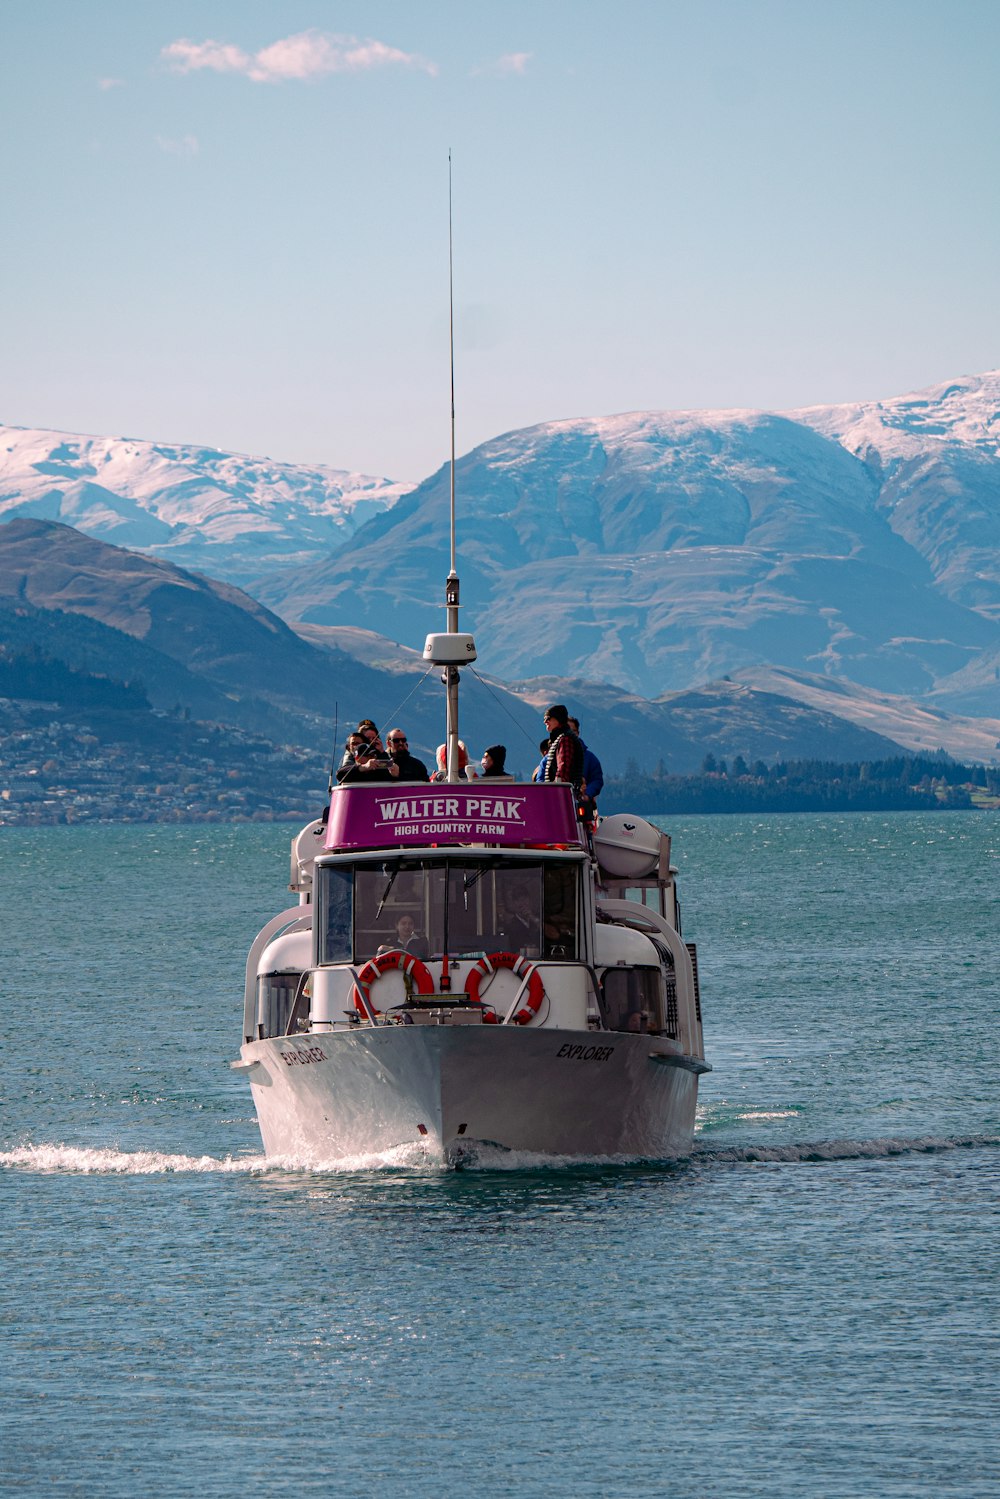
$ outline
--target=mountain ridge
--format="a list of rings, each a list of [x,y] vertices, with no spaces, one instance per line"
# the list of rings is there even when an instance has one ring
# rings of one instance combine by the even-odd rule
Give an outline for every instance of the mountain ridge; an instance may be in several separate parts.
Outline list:
[[[368,518],[393,503],[413,486],[344,470],[278,462],[265,457],[228,453],[202,446],[103,437],[0,425],[0,519],[26,517],[67,522],[87,534],[243,585],[269,565],[296,565],[340,544]]]
[[[463,602],[478,634],[505,658],[499,674],[509,677],[539,670],[571,676],[585,658],[589,674],[650,696],[758,665],[821,673],[884,691],[941,697],[981,659],[988,665],[999,648],[1000,457],[993,429],[1000,426],[1000,372],[990,372],[894,402],[809,410],[807,421],[771,412],[637,413],[543,423],[490,439],[457,463]],[[333,625],[349,616],[360,626],[379,630],[390,616],[398,633],[415,635],[436,592],[449,500],[448,472],[441,469],[328,558],[294,575],[263,577],[253,591],[293,622]],[[847,439],[864,428],[866,444],[851,452]],[[917,411],[915,432],[905,431],[907,414]],[[519,608],[508,607],[516,576]],[[991,672],[982,671],[987,706]],[[932,420],[942,402],[947,420]]]
[[[384,727],[402,719],[417,753],[428,762],[443,733],[444,711],[440,682],[417,655],[356,627],[309,632],[317,643],[297,637],[286,624],[239,590],[89,538],[59,523],[20,519],[0,528],[0,654],[38,653],[77,672],[135,684],[159,711],[193,713],[329,754],[332,720],[338,740],[359,717],[375,713]],[[593,681],[542,678],[510,685],[467,668],[464,677],[462,731],[475,758],[489,742],[507,743],[509,764],[528,774],[537,761],[543,699],[565,698],[574,705],[609,774],[624,770],[631,760],[684,773],[697,770],[706,752],[757,759],[825,757],[853,760],[898,754],[899,744],[871,728],[747,684],[718,683],[656,703]]]
[[[702,683],[765,669],[855,684],[859,691],[908,696],[935,709],[1000,716],[1000,373],[992,370],[890,400],[789,411],[634,412],[540,423],[495,437],[458,460],[459,548],[464,623],[478,635],[482,667],[500,681],[533,677],[597,681],[652,699]],[[107,440],[89,439],[86,452],[50,433],[40,449],[25,438],[30,484],[17,480],[11,443],[0,443],[0,512],[62,503],[74,483],[83,486],[79,520],[111,527],[157,522],[146,554],[183,556],[175,511],[164,501],[157,516],[120,507],[103,517],[90,489],[106,467],[167,464],[177,506],[195,503],[183,487],[226,477],[234,492],[201,495],[206,533],[196,557],[304,633],[352,627],[416,644],[439,616],[442,560],[447,554],[449,475],[444,467],[414,489],[382,487],[364,524],[359,499],[345,523],[330,521],[321,537],[295,528],[302,514],[272,485],[265,513],[236,495],[240,483],[268,485],[268,471],[227,470],[227,456],[197,449],[207,466],[199,479],[169,466],[180,449],[151,445],[129,458]],[[281,534],[268,542],[270,520]]]

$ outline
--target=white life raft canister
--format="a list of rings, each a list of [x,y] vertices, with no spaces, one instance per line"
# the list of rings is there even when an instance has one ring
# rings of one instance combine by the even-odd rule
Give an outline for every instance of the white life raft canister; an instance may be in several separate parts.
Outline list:
[[[594,850],[601,868],[608,874],[617,878],[640,878],[650,874],[656,869],[659,857],[661,838],[659,830],[643,818],[627,814],[615,814],[601,820],[593,839]]]

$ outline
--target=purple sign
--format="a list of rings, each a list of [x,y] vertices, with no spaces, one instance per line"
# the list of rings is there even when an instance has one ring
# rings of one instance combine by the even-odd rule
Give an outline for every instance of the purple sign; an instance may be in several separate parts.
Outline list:
[[[569,785],[489,784],[481,780],[473,783],[381,783],[377,786],[344,785],[333,790],[325,846],[326,851],[355,849],[479,843],[493,845],[582,844],[574,796]]]

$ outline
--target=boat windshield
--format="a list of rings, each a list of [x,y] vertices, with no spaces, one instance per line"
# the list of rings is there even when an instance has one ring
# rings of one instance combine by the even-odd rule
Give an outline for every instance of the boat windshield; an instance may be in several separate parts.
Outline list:
[[[381,951],[400,947],[420,958],[470,956],[501,950],[518,952],[528,957],[574,960],[579,956],[579,862],[558,860],[508,860],[462,856],[415,857],[407,856],[318,867],[317,907],[319,963],[364,962]]]

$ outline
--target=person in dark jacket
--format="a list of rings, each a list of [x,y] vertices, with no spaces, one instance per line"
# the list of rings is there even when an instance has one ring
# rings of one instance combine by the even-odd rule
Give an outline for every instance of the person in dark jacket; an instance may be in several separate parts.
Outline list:
[[[348,739],[348,751],[337,774],[338,781],[356,784],[384,781],[397,778],[390,775],[391,762],[376,725],[369,718],[360,722],[357,729]],[[356,744],[360,738],[361,744],[359,749]]]
[[[570,729],[579,739],[584,752],[583,769],[583,791],[594,802],[603,788],[604,782],[603,772],[600,760],[588,747],[580,735],[579,719],[570,716],[568,720]]]
[[[489,746],[484,752],[481,761],[481,778],[501,778],[513,780],[507,771],[505,765],[506,747],[502,745]]]
[[[418,781],[427,782],[429,778],[425,764],[409,753],[407,737],[401,728],[394,728],[389,731],[386,741],[390,760],[388,772],[393,779],[414,782]]]
[[[337,783],[356,782],[361,779],[358,761],[360,756],[366,751],[367,745],[364,736],[356,731],[347,736],[345,750],[341,763],[336,772]]]
[[[417,931],[414,919],[411,914],[405,912],[399,916],[395,926],[395,944],[398,949],[423,960],[428,957],[428,944],[426,939]]]

